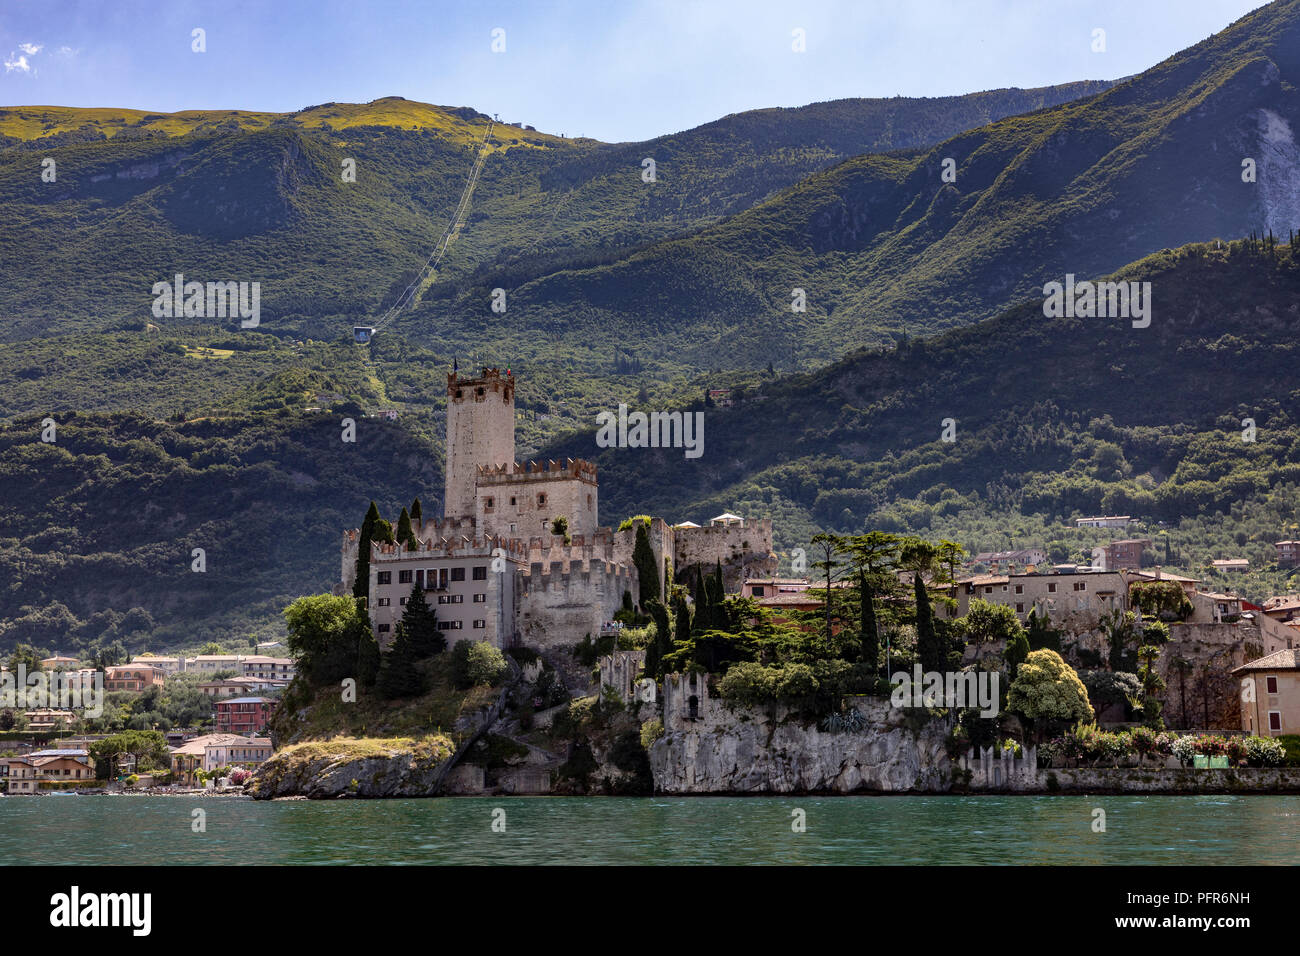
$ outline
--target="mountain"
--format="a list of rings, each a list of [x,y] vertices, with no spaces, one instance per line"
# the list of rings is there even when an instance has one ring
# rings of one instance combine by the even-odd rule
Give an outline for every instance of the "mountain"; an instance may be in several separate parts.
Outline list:
[[[265,332],[282,336],[331,338],[383,312],[414,277],[444,231],[491,120],[471,109],[433,106],[391,97],[364,104],[322,104],[291,114],[224,111],[175,113],[40,107],[0,108],[0,205],[7,217],[0,237],[2,340],[97,330],[151,318],[152,284],[180,272],[200,281],[234,279],[261,282]],[[1004,90],[935,99],[849,100],[734,115],[689,131],[641,143],[613,144],[555,136],[505,124],[491,126],[490,150],[466,220],[443,263],[440,278],[450,282],[512,263],[527,270],[602,257],[712,224],[852,155],[880,149],[923,148],[972,126],[1105,90],[1111,84],[1096,81],[1035,90]],[[641,189],[642,159],[650,155],[660,164],[654,189]],[[355,160],[356,182],[343,181],[343,162]],[[46,159],[54,161],[55,182],[41,179]]]
[[[692,406],[705,414],[704,455],[689,460],[681,449],[598,448],[591,429],[542,449],[542,457],[583,456],[597,462],[605,517],[644,513],[700,523],[723,511],[775,518],[778,549],[805,548],[816,531],[904,530],[956,539],[973,552],[1036,543],[1052,546],[1059,560],[1074,557],[1111,533],[1075,530],[1071,516],[1106,513],[1139,516],[1151,537],[1166,536],[1179,565],[1201,573],[1212,558],[1246,555],[1267,573],[1244,581],[1265,595],[1286,582],[1270,543],[1295,536],[1300,524],[1300,384],[1294,375],[1300,355],[1300,242],[1295,245],[1245,241],[1199,244],[1159,253],[1120,270],[1117,279],[1151,283],[1151,325],[1135,329],[1130,319],[1045,318],[1042,299],[1022,304],[990,320],[891,348],[862,350],[815,373],[771,380],[733,391],[731,408]],[[955,420],[955,442],[941,440],[947,419]],[[1249,418],[1254,440],[1244,441]]]
[[[811,368],[862,344],[886,344],[903,334],[927,334],[987,317],[1068,274],[1100,276],[1155,251],[1191,242],[1300,228],[1300,150],[1294,133],[1300,121],[1300,0],[1279,0],[1145,72],[1094,96],[971,129],[925,150],[861,155],[809,177],[767,201],[690,236],[664,241],[605,263],[535,274],[483,275],[480,288],[444,289],[477,337],[539,351],[542,333],[580,355],[613,339],[686,368]],[[485,313],[492,284],[506,286],[511,305],[504,317]],[[796,288],[806,292],[806,313],[791,310]],[[431,310],[411,315],[411,323],[439,322]],[[1244,160],[1253,160],[1255,182],[1243,182]],[[951,160],[956,182],[943,181],[945,161]]]
[[[1148,329],[1115,319],[1047,319],[1037,300],[980,323],[889,349],[862,350],[818,372],[783,378],[752,377],[730,408],[705,407],[704,455],[688,460],[682,450],[600,449],[590,428],[543,447],[535,457],[589,456],[600,468],[602,521],[644,512],[701,523],[721,511],[774,518],[778,549],[787,557],[819,530],[893,529],[957,540],[972,552],[1039,543],[1060,560],[1076,558],[1110,533],[1073,528],[1076,513],[1130,513],[1143,522],[1128,533],[1153,538],[1162,564],[1208,577],[1211,558],[1248,555],[1255,570],[1235,581],[1256,598],[1286,587],[1288,573],[1276,567],[1271,541],[1296,537],[1300,519],[1300,343],[1300,253],[1290,247],[1242,241],[1185,247],[1146,258],[1119,273],[1124,280],[1151,282],[1153,309]],[[325,591],[338,579],[339,531],[359,524],[371,497],[390,521],[417,495],[432,514],[440,508],[442,464],[439,410],[394,421],[357,417],[357,443],[342,443],[339,419],[378,397],[352,361],[352,345],[315,345],[297,359],[313,371],[283,370],[250,391],[222,417],[180,422],[127,413],[59,414],[55,443],[42,443],[43,415],[21,415],[0,429],[0,568],[9,584],[0,596],[0,648],[20,640],[65,653],[120,639],[132,650],[275,635],[282,606],[298,594]],[[560,393],[565,372],[539,382],[521,381],[520,441],[538,440],[529,394]],[[412,351],[401,360],[412,369],[438,363],[433,355]],[[190,570],[195,547],[206,549],[206,572]],[[955,419],[955,442],[940,439],[947,418]],[[1247,417],[1256,422],[1255,442],[1241,440]]]

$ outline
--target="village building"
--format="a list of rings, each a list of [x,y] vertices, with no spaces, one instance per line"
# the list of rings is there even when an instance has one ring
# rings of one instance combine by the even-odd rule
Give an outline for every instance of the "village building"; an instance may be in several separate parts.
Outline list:
[[[1242,558],[1232,558],[1230,559],[1220,559],[1212,561],[1211,564],[1215,570],[1223,572],[1243,572],[1249,570],[1249,563],[1248,559]]]
[[[1143,552],[1152,548],[1152,543],[1150,539],[1141,538],[1112,541],[1099,549],[1101,561],[1100,570],[1108,571],[1140,569]]]
[[[260,733],[265,727],[277,703],[273,699],[264,697],[239,697],[219,700],[215,704],[216,713],[215,724],[217,732],[250,736]]]
[[[1042,548],[1028,548],[993,552],[981,552],[976,554],[971,563],[984,565],[989,571],[1008,571],[1035,567],[1047,562],[1048,554]]]
[[[81,664],[78,658],[56,655],[51,657],[43,659],[41,662],[42,669],[48,671],[77,669]]]
[[[199,655],[193,658],[186,659],[185,670],[202,674],[213,674],[227,672],[238,674],[242,673],[241,664],[244,659],[243,655]]]
[[[293,679],[295,672],[295,666],[293,660],[289,658],[255,655],[242,658],[240,666],[243,677],[277,680],[287,682]]]
[[[1286,734],[1300,734],[1300,650],[1290,649],[1279,651],[1235,668],[1232,673],[1241,681],[1241,726],[1244,731],[1262,736],[1278,736]]]
[[[1285,567],[1294,567],[1300,564],[1300,540],[1284,540],[1275,543],[1278,565]]]
[[[105,668],[104,686],[107,691],[130,691],[141,692],[152,686],[161,686],[165,680],[164,672],[147,663],[112,666]]]
[[[776,578],[766,577],[749,579],[743,582],[740,595],[746,598],[765,599],[783,595],[798,594],[808,590],[813,585],[807,578]]]
[[[50,708],[38,708],[23,712],[27,722],[27,730],[33,733],[51,732],[68,729],[76,722],[77,718],[73,711]]]
[[[1027,573],[1010,575],[984,574],[958,580],[955,585],[933,585],[932,589],[956,599],[953,607],[939,606],[936,612],[949,617],[965,617],[972,601],[977,599],[1010,607],[1023,622],[1031,612],[1060,624],[1081,628],[1089,627],[1114,610],[1128,610],[1127,583],[1122,573],[1086,570],[1076,573]]]
[[[170,759],[172,775],[172,783],[193,788],[197,782],[195,774],[200,769],[206,772],[225,766],[255,766],[270,757],[272,748],[269,739],[251,737],[226,732],[199,736],[187,741],[171,750]]]
[[[1077,528],[1090,527],[1098,528],[1109,527],[1124,527],[1133,522],[1131,516],[1123,515],[1105,516],[1083,517],[1075,519]]]
[[[185,658],[172,656],[139,655],[130,660],[132,665],[145,665],[150,666],[168,676],[183,672],[185,668]]]

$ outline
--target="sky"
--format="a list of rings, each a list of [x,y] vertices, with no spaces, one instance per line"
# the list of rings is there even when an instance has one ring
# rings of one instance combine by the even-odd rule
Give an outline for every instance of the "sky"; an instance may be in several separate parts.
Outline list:
[[[241,109],[286,112],[325,102],[364,102],[391,94],[447,106],[466,106],[547,132],[614,142],[645,139],[697,126],[733,112],[850,97],[941,96],[1014,86],[1027,88],[1087,79],[1114,79],[1139,72],[1220,30],[1262,3],[1258,0],[856,0],[566,0],[526,2],[415,0],[0,0],[0,104],[135,108],[163,112],[191,109]],[[195,29],[203,31],[205,52],[193,51]],[[1104,31],[1104,51],[1094,51],[1096,30]]]

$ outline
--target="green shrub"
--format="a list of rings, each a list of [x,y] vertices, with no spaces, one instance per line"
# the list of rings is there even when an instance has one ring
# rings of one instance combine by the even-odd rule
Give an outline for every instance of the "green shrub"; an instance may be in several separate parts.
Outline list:
[[[471,685],[480,685],[495,686],[503,680],[509,669],[502,651],[486,641],[472,643],[467,653],[466,673]]]

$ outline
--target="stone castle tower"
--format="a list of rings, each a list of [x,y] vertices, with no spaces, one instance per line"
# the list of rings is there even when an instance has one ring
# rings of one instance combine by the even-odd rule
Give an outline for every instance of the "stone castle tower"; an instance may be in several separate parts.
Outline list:
[[[485,368],[478,377],[462,377],[455,371],[448,373],[448,389],[444,515],[449,518],[474,517],[477,471],[478,466],[489,467],[514,462],[515,382],[509,371],[502,375],[497,368]]]

